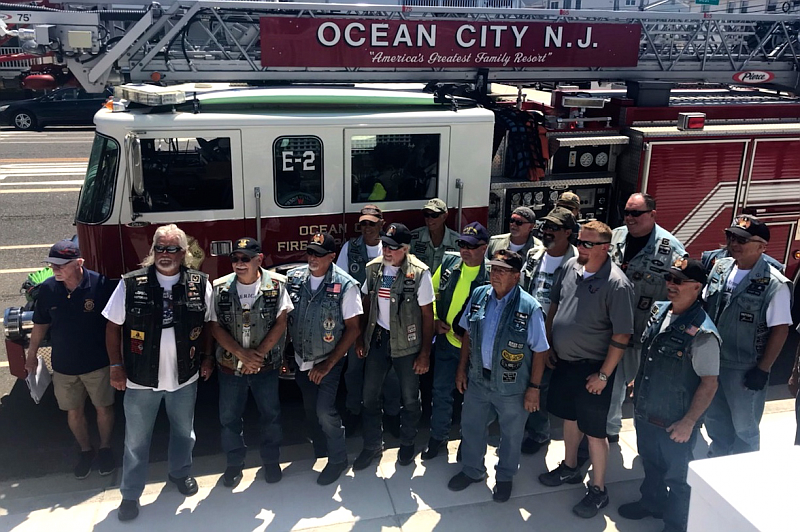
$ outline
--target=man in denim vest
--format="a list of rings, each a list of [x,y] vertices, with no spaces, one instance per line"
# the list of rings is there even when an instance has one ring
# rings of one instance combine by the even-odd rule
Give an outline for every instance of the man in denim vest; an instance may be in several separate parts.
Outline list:
[[[709,456],[719,456],[760,450],[759,424],[764,410],[769,373],[783,346],[792,323],[791,308],[792,290],[791,283],[764,259],[763,254],[770,239],[770,230],[764,222],[753,216],[744,215],[737,218],[733,226],[725,230],[731,257],[717,260],[705,290],[706,310],[718,328],[722,341],[718,390],[707,412],[706,428],[712,441],[709,450]]]
[[[690,487],[686,481],[689,463],[693,458],[693,450],[705,412],[713,398],[718,386],[720,339],[715,326],[703,309],[701,295],[707,277],[700,261],[683,259],[676,262],[665,276],[668,301],[658,302],[653,306],[643,339],[642,357],[634,388],[635,419],[638,450],[645,476],[640,488],[641,500],[621,505],[618,512],[624,518],[637,520],[647,517],[663,518],[666,532],[686,532],[690,498]]]
[[[223,485],[234,488],[241,481],[246,452],[242,418],[250,389],[260,413],[261,457],[266,483],[277,483],[282,475],[279,460],[279,447],[281,442],[280,407],[278,392],[278,375],[282,360],[288,314],[293,308],[282,278],[262,268],[263,260],[260,244],[253,238],[246,237],[236,240],[230,258],[234,272],[214,281],[214,299],[217,321],[211,321],[211,331],[218,344],[216,359],[219,370],[219,407],[222,449],[226,453],[227,467],[223,475]]]
[[[344,428],[335,404],[336,396],[346,353],[358,335],[360,329],[359,316],[363,313],[358,282],[334,264],[336,245],[333,237],[327,233],[316,233],[307,246],[308,265],[294,269],[288,273],[287,289],[294,305],[288,321],[297,364],[296,381],[301,390],[307,419],[310,426],[316,457],[328,456],[328,463],[317,479],[318,484],[327,485],[336,481],[348,466]]]
[[[422,210],[425,222],[425,226],[414,229],[411,234],[410,252],[429,267],[430,271],[434,272],[440,265],[445,252],[454,252],[458,250],[456,243],[459,237],[458,233],[446,226],[448,211],[447,204],[439,198],[434,198],[426,202]]]
[[[496,416],[500,427],[500,441],[493,499],[498,502],[505,502],[510,498],[513,477],[519,469],[520,449],[528,413],[537,410],[539,382],[534,380],[532,374],[534,358],[545,357],[549,347],[544,328],[544,317],[538,302],[518,286],[522,257],[511,250],[501,250],[496,253],[491,261],[490,286],[484,285],[474,290],[459,323],[464,332],[456,376],[456,385],[459,391],[465,394],[462,416],[462,470],[449,480],[448,489],[459,492],[473,483],[482,482],[486,475],[485,460],[489,422]]]

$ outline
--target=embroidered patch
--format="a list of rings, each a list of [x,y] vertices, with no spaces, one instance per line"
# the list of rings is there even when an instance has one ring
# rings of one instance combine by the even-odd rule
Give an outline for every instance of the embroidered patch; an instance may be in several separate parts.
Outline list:
[[[131,330],[131,334],[130,335],[131,339],[140,340],[144,341],[145,337],[145,332],[143,331]]]
[[[95,306],[94,300],[92,299],[86,299],[84,302],[84,311],[86,312],[90,312],[94,310]]]
[[[414,250],[415,254],[423,254],[426,252],[427,248],[427,244],[423,242],[419,242],[414,244]]]
[[[200,336],[202,332],[202,327],[196,327],[191,330],[189,337],[191,341],[197,340]]]
[[[650,308],[652,304],[652,298],[650,297],[646,297],[642,296],[639,300],[637,307],[640,310],[646,310]]]
[[[407,332],[410,333],[415,333],[417,330],[416,324],[411,324],[407,326]]]
[[[514,349],[521,349],[525,346],[523,345],[525,344],[512,341],[509,341],[507,345],[511,348]]]
[[[754,314],[752,313],[744,312],[740,312],[739,317],[739,321],[749,323],[753,323],[754,321]]]
[[[333,333],[334,328],[336,327],[336,323],[333,317],[329,316],[324,319],[322,324],[324,332],[323,335],[323,340],[327,343],[331,343],[335,340]]]
[[[411,286],[413,286],[415,283],[414,279],[406,279],[402,282],[404,282],[404,285]]]
[[[651,261],[652,264],[656,266],[664,266],[664,264],[662,261],[655,259]]]
[[[524,353],[513,353],[503,349],[502,354],[502,359],[512,362],[518,362],[522,360],[524,356]]]
[[[501,359],[500,362],[501,367],[505,369],[510,371],[514,371],[518,370],[521,366],[523,362],[510,362],[504,359]]]
[[[189,278],[189,282],[198,283],[200,282],[200,275],[198,274],[190,274]]]
[[[517,374],[516,372],[503,372],[502,377],[502,382],[505,383],[512,383],[516,382],[516,378]]]

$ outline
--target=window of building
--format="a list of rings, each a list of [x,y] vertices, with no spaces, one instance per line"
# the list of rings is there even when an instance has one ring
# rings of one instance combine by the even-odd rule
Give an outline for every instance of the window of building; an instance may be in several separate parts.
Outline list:
[[[441,138],[439,134],[382,134],[380,135],[360,135],[351,137],[352,187],[352,202],[357,203],[390,201],[421,200],[435,197],[438,189],[440,150]]]
[[[636,6],[637,4],[637,0],[625,0],[625,6]]]
[[[779,0],[767,0],[766,7],[766,12],[770,13],[774,13],[777,11],[778,1]]]
[[[559,9],[559,2],[557,1],[550,1],[549,4],[549,9]]]
[[[726,12],[729,13],[735,13],[736,7],[736,3],[734,2],[728,2],[727,5]]]
[[[296,137],[279,137],[273,144],[273,153],[275,184],[275,201],[279,206],[297,208],[318,206],[323,201],[323,155],[322,142],[318,137],[308,136],[298,136]]]
[[[705,4],[701,6],[701,12],[706,13],[710,11],[710,6],[706,4]]]
[[[231,156],[231,142],[229,137],[205,138],[141,138],[142,175],[144,184],[144,193],[133,197],[133,211],[140,213],[196,211],[201,210],[221,210],[233,208],[233,182]]]
[[[741,2],[740,13],[744,14],[748,13],[749,1],[747,0],[742,0]]]

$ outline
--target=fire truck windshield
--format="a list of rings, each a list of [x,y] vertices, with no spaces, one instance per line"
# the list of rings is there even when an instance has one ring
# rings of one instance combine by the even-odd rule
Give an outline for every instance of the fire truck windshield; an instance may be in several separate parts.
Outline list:
[[[113,203],[113,198],[119,158],[119,145],[114,139],[98,134],[94,140],[83,187],[80,196],[76,216],[76,221],[89,224],[97,224],[106,221],[111,214]]]

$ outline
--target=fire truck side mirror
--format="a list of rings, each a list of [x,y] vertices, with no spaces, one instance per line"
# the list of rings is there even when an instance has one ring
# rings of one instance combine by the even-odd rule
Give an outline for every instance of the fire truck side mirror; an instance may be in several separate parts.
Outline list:
[[[127,158],[127,172],[130,179],[133,191],[138,196],[142,196],[145,190],[142,170],[141,147],[141,143],[139,137],[134,133],[128,133],[125,138]]]

